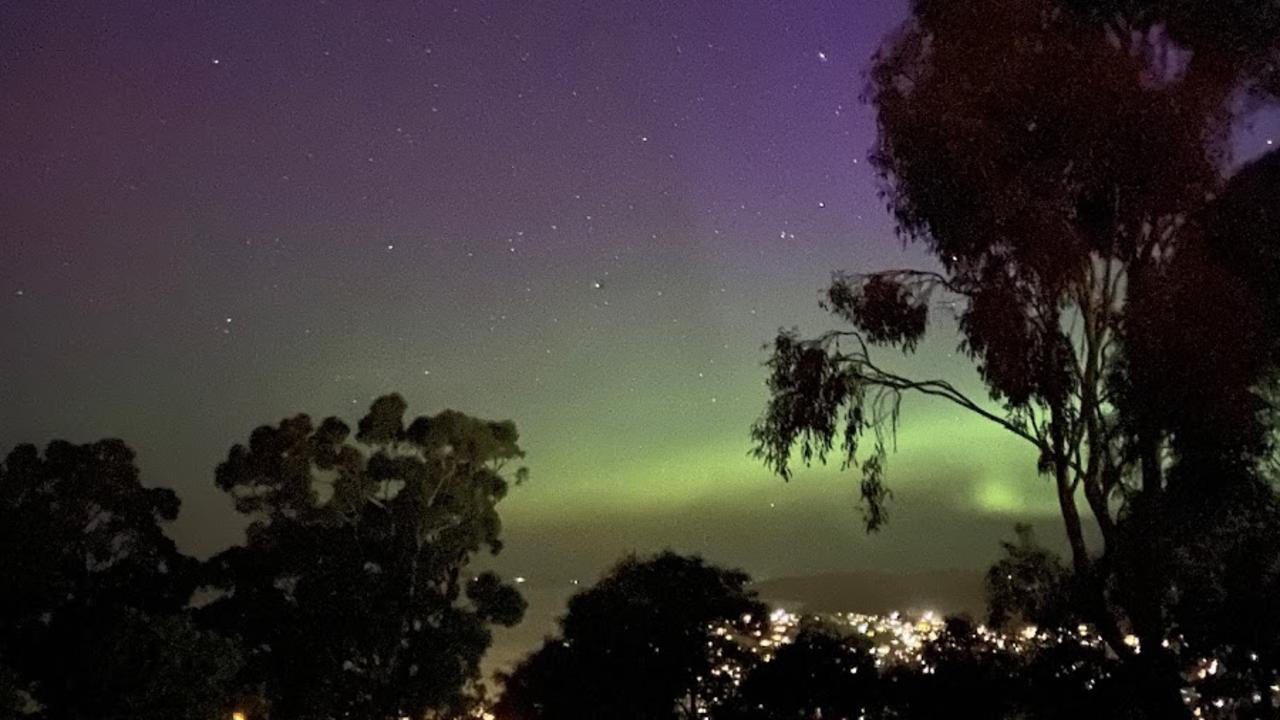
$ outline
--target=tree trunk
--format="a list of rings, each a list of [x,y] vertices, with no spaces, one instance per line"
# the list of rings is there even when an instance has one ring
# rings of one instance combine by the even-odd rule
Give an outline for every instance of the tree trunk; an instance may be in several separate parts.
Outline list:
[[[1091,563],[1083,533],[1080,515],[1075,502],[1074,488],[1072,484],[1064,434],[1065,423],[1061,409],[1055,406],[1051,411],[1052,415],[1050,426],[1054,476],[1061,514],[1072,552],[1073,566],[1078,574],[1087,574]]]

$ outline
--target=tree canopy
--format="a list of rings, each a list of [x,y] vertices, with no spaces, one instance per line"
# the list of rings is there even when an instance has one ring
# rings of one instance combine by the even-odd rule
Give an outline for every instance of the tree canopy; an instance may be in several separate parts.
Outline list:
[[[758,626],[767,611],[746,586],[750,578],[743,572],[716,567],[695,556],[682,556],[668,551],[649,558],[626,557],[594,586],[571,597],[557,637],[550,638],[504,678],[504,691],[496,710],[499,716],[525,720],[565,720],[609,717],[624,720],[693,720],[730,694],[733,679],[721,667],[749,662],[751,655],[731,637]]]
[[[770,661],[750,668],[733,702],[715,716],[727,720],[786,720],[816,717],[852,718],[873,716],[885,703],[873,646],[861,638],[853,637],[828,623],[806,618],[791,642],[780,647]]]
[[[154,720],[210,720],[228,717],[233,710],[234,682],[242,663],[241,651],[234,641],[197,627],[185,614],[151,616],[126,608],[112,614],[108,622],[64,629],[75,636],[59,638],[58,648],[76,647],[77,652],[64,658],[56,689],[55,717]]]
[[[181,555],[163,527],[178,516],[179,501],[172,489],[143,487],[131,448],[118,439],[78,445],[59,440],[49,444],[42,455],[32,444],[12,449],[0,469],[0,557],[6,582],[1,615],[8,631],[20,632],[33,626],[43,614],[65,608],[88,608],[121,604],[164,610],[184,604],[191,590],[189,572],[194,561]]]
[[[501,526],[496,507],[523,470],[508,475],[507,464],[522,457],[513,423],[484,421],[452,411],[405,421],[406,402],[396,394],[377,398],[354,430],[334,416],[317,424],[303,414],[254,430],[247,445],[235,445],[216,472],[216,484],[234,499],[237,510],[251,518],[246,544],[223,552],[211,561],[206,581],[217,596],[200,614],[211,627],[240,638],[249,650],[243,684],[262,687],[273,716],[304,719],[346,717],[393,718],[462,708],[466,690],[479,677],[479,662],[491,639],[490,625],[514,625],[523,615],[524,601],[513,587],[490,573],[467,576],[468,561],[484,548],[496,554],[501,548]]]
[[[989,625],[1002,628],[1025,624],[1058,628],[1071,626],[1083,619],[1075,612],[1072,600],[1075,592],[1070,571],[1061,561],[1059,557],[1038,544],[1032,526],[1025,524],[1015,526],[1016,541],[1001,543],[1004,554],[987,572],[985,579]]]
[[[124,717],[126,707],[153,701],[173,718],[198,717],[210,709],[210,697],[228,689],[216,668],[234,666],[239,655],[220,640],[189,632],[176,644],[148,641],[151,632],[185,629],[181,621],[164,619],[179,614],[188,602],[195,579],[195,560],[180,553],[163,528],[178,516],[179,502],[172,490],[142,486],[132,450],[119,439],[80,445],[62,441],[50,442],[43,453],[31,445],[16,446],[0,465],[0,578],[0,654],[9,664],[5,676],[54,717],[79,718]],[[131,651],[104,663],[103,644],[128,637]]]
[[[916,392],[954,403],[1030,444],[1039,455],[1038,471],[1051,479],[1072,551],[1072,567],[1089,591],[1080,595],[1081,609],[1121,654],[1137,657],[1120,640],[1134,631],[1148,649],[1141,661],[1155,663],[1173,623],[1169,607],[1179,590],[1172,561],[1190,536],[1176,509],[1198,506],[1220,520],[1231,514],[1271,449],[1264,389],[1276,366],[1276,231],[1268,223],[1280,211],[1275,152],[1238,171],[1231,161],[1230,135],[1244,111],[1276,101],[1277,3],[1225,3],[982,0],[957,3],[918,1],[909,20],[888,39],[873,63],[867,95],[877,111],[879,137],[871,158],[883,181],[883,196],[904,240],[924,244],[937,263],[930,267],[835,275],[824,305],[852,327],[805,340],[792,330],[779,333],[769,365],[771,401],[753,430],[759,456],[786,478],[795,448],[803,461],[822,460],[839,444],[846,464],[860,467],[868,530],[887,521],[886,438],[896,426],[902,393]],[[905,377],[882,364],[873,347],[915,351],[937,306],[953,309],[959,351],[973,362],[991,399],[972,398],[946,380]],[[1080,503],[1101,531],[1101,545],[1088,545]],[[1166,685],[1167,711],[1178,714],[1180,705]]]

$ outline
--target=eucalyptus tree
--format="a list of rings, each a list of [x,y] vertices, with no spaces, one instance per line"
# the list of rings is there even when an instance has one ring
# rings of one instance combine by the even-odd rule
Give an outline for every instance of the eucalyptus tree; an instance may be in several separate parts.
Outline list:
[[[398,394],[379,397],[354,429],[334,416],[317,423],[301,414],[253,431],[247,444],[234,446],[216,472],[216,485],[234,499],[236,509],[250,519],[246,542],[211,559],[206,580],[216,599],[201,611],[204,622],[243,641],[249,662],[241,681],[245,687],[261,687],[273,717],[305,719],[352,717],[387,719],[458,710],[466,703],[466,691],[479,677],[479,661],[491,641],[491,626],[518,623],[526,605],[514,587],[491,573],[469,574],[468,563],[483,549],[496,554],[502,547],[497,506],[525,471],[510,472],[509,464],[522,457],[514,423],[484,421],[451,410],[405,422],[406,403]]]
[[[1243,112],[1275,102],[1280,2],[1197,3],[1082,0],[981,0],[963,3],[917,0],[910,19],[886,41],[871,66],[868,96],[878,115],[878,139],[871,158],[882,180],[883,196],[905,242],[923,244],[935,261],[927,267],[835,274],[823,305],[849,326],[809,338],[783,330],[772,347],[768,408],[752,430],[760,459],[789,479],[792,455],[823,462],[838,445],[844,465],[858,468],[868,531],[888,521],[887,448],[906,392],[938,398],[998,426],[1033,448],[1058,503],[1079,584],[1078,611],[1095,623],[1116,651],[1145,669],[1152,712],[1170,717],[1183,713],[1171,660],[1161,648],[1168,631],[1174,533],[1166,521],[1191,503],[1228,502],[1232,489],[1255,482],[1258,460],[1269,452],[1261,388],[1276,363],[1276,243],[1260,218],[1275,217],[1280,195],[1273,154],[1235,176],[1230,137]],[[974,363],[990,398],[972,397],[947,380],[906,376],[884,362],[876,348],[913,353],[939,307],[953,309],[959,351]],[[1102,542],[1091,548],[1085,525],[1096,523]],[[1140,637],[1141,656],[1123,639],[1127,632]]]

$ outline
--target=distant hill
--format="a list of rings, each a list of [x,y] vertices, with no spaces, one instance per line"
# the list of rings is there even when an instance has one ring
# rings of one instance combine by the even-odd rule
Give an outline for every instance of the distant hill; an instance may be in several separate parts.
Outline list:
[[[777,578],[757,582],[755,587],[764,601],[793,609],[814,612],[855,612],[883,614],[893,611],[933,611],[944,614],[967,613],[979,619],[986,613],[983,586],[984,570],[938,570],[902,573],[873,571],[840,572]]]

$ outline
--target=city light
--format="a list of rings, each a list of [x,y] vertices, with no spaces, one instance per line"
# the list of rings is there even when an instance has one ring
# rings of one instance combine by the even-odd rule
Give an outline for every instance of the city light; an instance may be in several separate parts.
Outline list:
[[[1006,632],[981,625],[972,626],[971,636],[948,634],[947,622],[935,612],[911,613],[892,612],[886,615],[845,612],[806,615],[779,607],[763,619],[745,615],[736,621],[707,626],[707,651],[713,662],[709,678],[697,678],[706,687],[696,714],[705,716],[735,693],[754,663],[742,664],[742,649],[759,662],[771,663],[781,649],[793,643],[804,621],[821,623],[845,633],[849,638],[862,638],[875,667],[881,672],[896,668],[913,668],[925,675],[934,675],[938,669],[929,663],[929,648],[940,642],[959,642],[972,651],[983,653],[1005,653],[1030,660],[1041,652],[1070,646],[1096,652],[1098,657],[1115,657],[1090,625],[1080,624],[1055,630],[1028,624]],[[1184,674],[1183,698],[1195,718],[1229,718],[1233,708],[1263,705],[1280,709],[1280,684],[1269,686],[1269,693],[1250,691],[1238,699],[1209,690],[1205,684],[1226,673],[1226,661],[1215,656],[1194,660]],[[1078,678],[1083,692],[1091,691],[1110,675],[1106,666]],[[467,720],[496,720],[489,711],[482,708],[467,716]],[[1142,648],[1136,636],[1126,635],[1122,642],[1136,653]],[[1062,672],[1078,673],[1089,666],[1078,662],[1064,666]],[[1182,639],[1164,642],[1165,647],[1186,652]],[[1259,660],[1256,654],[1248,654],[1250,664]],[[232,720],[246,720],[239,713]],[[857,675],[857,666],[848,671]]]

